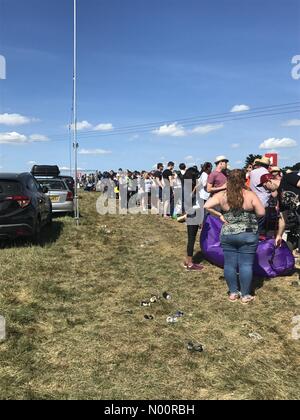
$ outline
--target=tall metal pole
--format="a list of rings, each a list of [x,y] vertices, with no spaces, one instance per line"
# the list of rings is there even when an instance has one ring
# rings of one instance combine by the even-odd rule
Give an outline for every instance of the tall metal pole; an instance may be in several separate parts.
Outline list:
[[[74,0],[74,49],[73,86],[73,136],[74,160],[74,169],[75,173],[74,177],[75,181],[75,187],[74,208],[74,212],[76,224],[78,227],[79,223],[79,208],[78,185],[77,179],[78,167],[78,149],[79,145],[77,139],[77,0]]]

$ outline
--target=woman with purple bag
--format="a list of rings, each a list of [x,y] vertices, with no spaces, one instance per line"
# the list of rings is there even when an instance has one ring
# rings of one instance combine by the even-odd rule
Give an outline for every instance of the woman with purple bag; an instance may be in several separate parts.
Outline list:
[[[229,300],[234,303],[241,298],[241,303],[247,304],[254,300],[254,296],[251,295],[253,279],[253,267],[257,248],[259,240],[257,218],[265,216],[265,209],[256,194],[246,189],[245,184],[245,173],[241,170],[234,170],[229,173],[226,191],[222,191],[214,195],[205,205],[205,209],[214,216],[219,217],[223,224],[221,235],[221,243],[224,253],[225,262],[224,271],[225,278],[229,288]]]

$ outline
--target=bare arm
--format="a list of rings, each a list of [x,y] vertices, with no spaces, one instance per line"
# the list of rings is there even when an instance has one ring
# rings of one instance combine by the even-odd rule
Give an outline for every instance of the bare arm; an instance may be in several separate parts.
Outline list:
[[[222,186],[217,188],[213,187],[213,184],[208,183],[207,186],[207,192],[210,193],[214,194],[225,190],[227,189],[227,183],[226,183]]]
[[[173,176],[169,176],[169,179],[170,187],[173,187],[174,185],[175,180]]]
[[[203,183],[202,183],[201,179],[199,180],[198,180],[196,185],[193,191],[193,194],[197,192],[196,191],[204,187]]]
[[[155,179],[157,184],[160,188],[163,188],[162,182],[161,182],[160,178],[156,177],[158,178]]]
[[[282,237],[284,233],[286,226],[286,224],[283,216],[281,212],[280,214],[279,223],[278,231],[276,236],[275,243],[276,247],[280,247],[282,243]]]
[[[211,214],[216,217],[220,218],[220,219],[223,223],[227,223],[222,213],[216,210],[215,211],[215,207],[220,206],[220,202],[221,194],[216,194],[208,200],[205,205],[204,208],[205,209]]]
[[[252,197],[252,204],[257,217],[264,217],[266,213],[265,209],[260,200],[255,193],[251,193]]]

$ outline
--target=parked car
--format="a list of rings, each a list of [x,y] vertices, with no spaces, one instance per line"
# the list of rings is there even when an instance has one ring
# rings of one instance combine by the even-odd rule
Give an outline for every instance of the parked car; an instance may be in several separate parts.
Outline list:
[[[75,190],[75,183],[74,178],[70,176],[65,176],[61,175],[57,178],[64,180],[66,183],[69,189],[73,194],[74,196]]]
[[[52,203],[52,209],[53,213],[67,213],[73,216],[74,212],[74,196],[72,191],[68,187],[65,181],[59,178],[40,177],[36,177],[36,179],[41,186],[41,187],[45,187],[48,191],[47,195],[48,195]]]
[[[52,223],[52,206],[51,201],[46,194],[49,190],[40,186],[33,176],[29,173],[13,174],[0,173],[0,239],[16,239],[17,237],[30,236],[34,241],[39,241],[42,228],[46,225]]]
[[[36,177],[36,178],[41,177],[47,177],[61,179],[66,182],[67,185],[70,191],[74,194],[75,184],[74,178],[71,176],[60,175],[60,170],[58,166],[56,165],[34,165],[31,171],[32,175]]]

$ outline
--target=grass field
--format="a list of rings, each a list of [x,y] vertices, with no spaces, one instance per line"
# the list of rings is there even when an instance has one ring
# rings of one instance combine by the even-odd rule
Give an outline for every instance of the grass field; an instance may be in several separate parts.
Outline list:
[[[247,307],[227,302],[222,270],[207,263],[201,273],[186,273],[181,266],[186,246],[185,227],[171,221],[165,221],[156,216],[98,216],[95,207],[97,194],[82,194],[82,225],[76,230],[70,218],[56,219],[51,232],[45,232],[45,243],[43,247],[32,247],[21,242],[14,246],[5,246],[0,249],[0,312],[7,320],[7,340],[0,344],[0,399],[300,399],[300,342],[292,339],[292,318],[300,313],[300,290],[290,286],[291,278],[278,278],[261,284],[255,304]],[[140,301],[167,290],[173,296],[171,301],[161,300],[150,308],[140,308]],[[187,351],[185,345],[190,339],[204,344],[205,352],[194,354]],[[185,315],[177,324],[168,325],[165,318],[177,310],[185,311]],[[154,321],[144,321],[144,314],[153,314]],[[257,332],[263,339],[258,341],[248,336]]]

